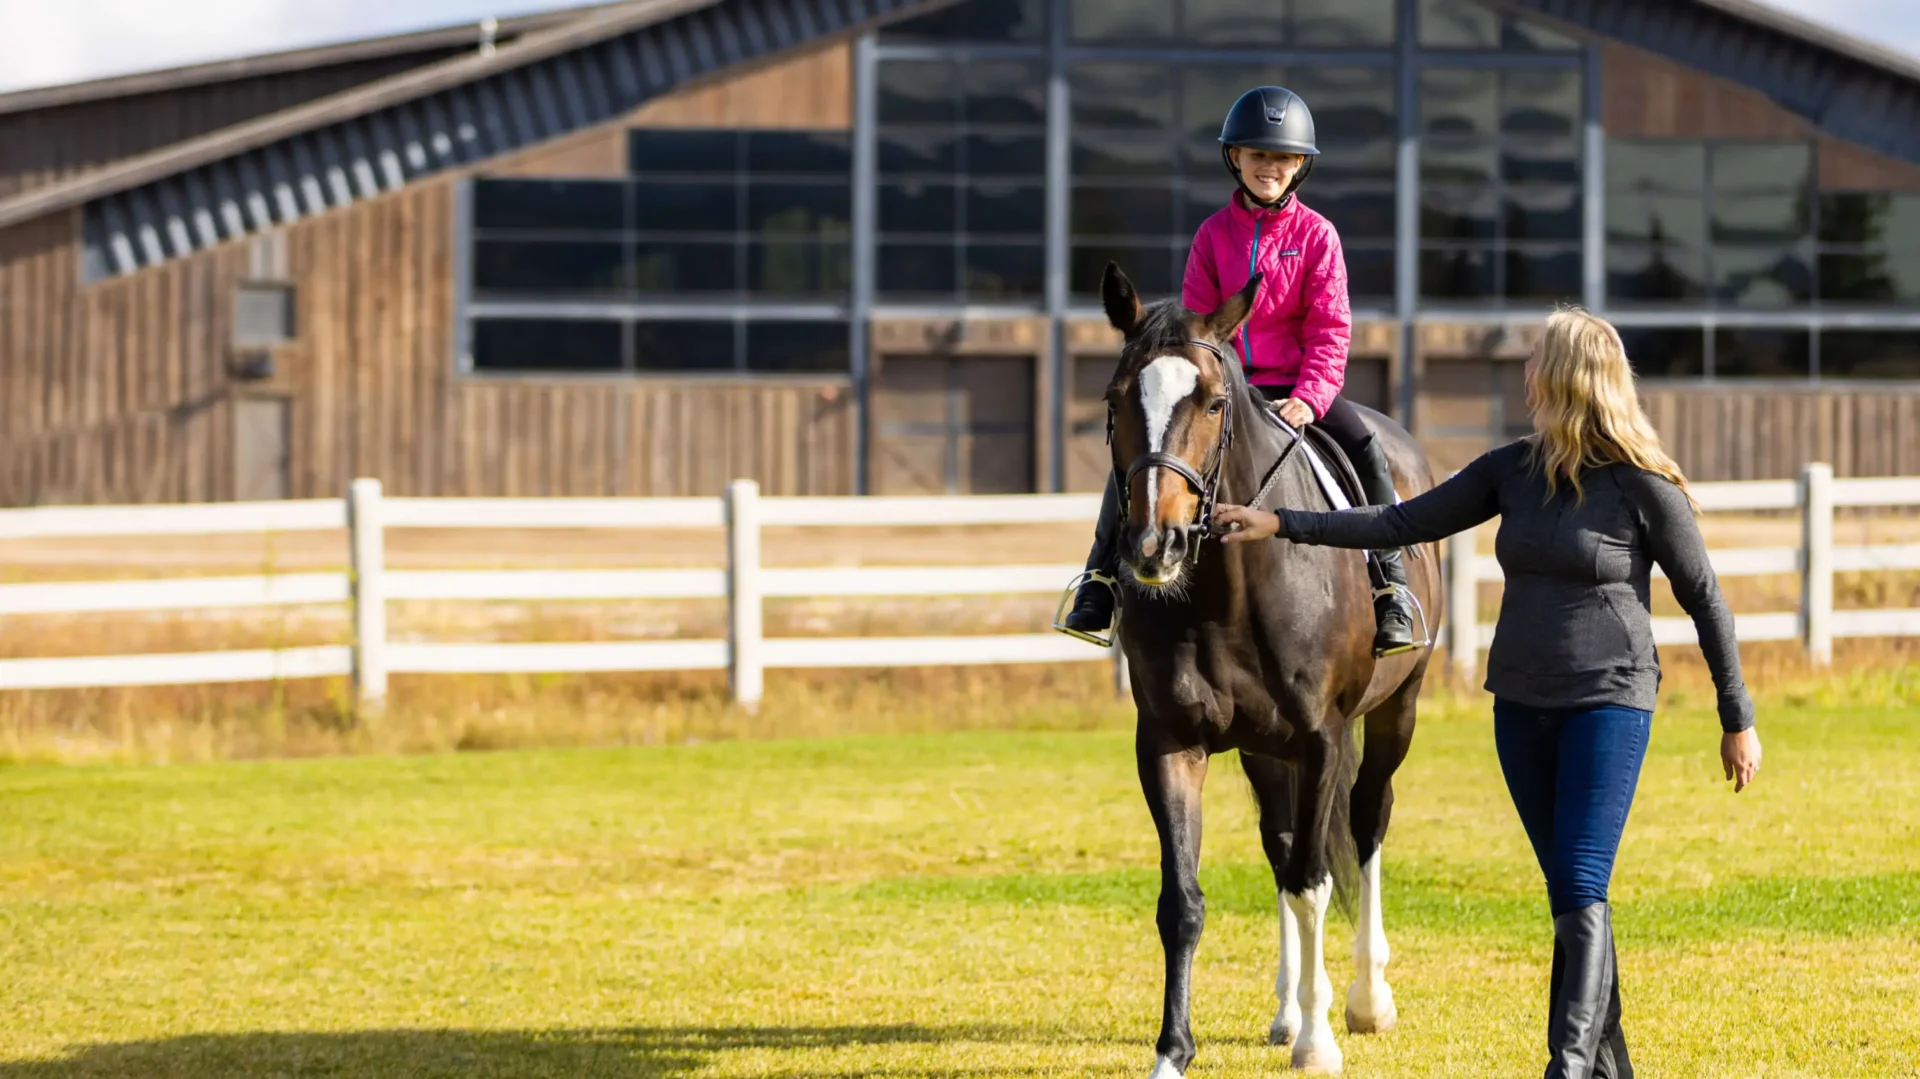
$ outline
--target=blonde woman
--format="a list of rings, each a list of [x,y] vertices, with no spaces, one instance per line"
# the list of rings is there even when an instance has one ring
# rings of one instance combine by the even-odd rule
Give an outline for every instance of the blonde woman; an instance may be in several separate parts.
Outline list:
[[[1547,1079],[1631,1076],[1620,1012],[1608,894],[1610,876],[1647,745],[1660,672],[1651,634],[1648,594],[1650,567],[1660,565],[1694,624],[1717,690],[1723,768],[1738,792],[1753,780],[1762,759],[1750,700],[1743,682],[1733,624],[1702,545],[1685,480],[1641,410],[1623,344],[1612,325],[1582,310],[1554,312],[1524,371],[1536,434],[1478,458],[1454,477],[1406,503],[1330,513],[1219,507],[1215,519],[1231,530],[1227,542],[1249,542],[1278,535],[1297,543],[1376,549],[1434,541],[1500,515],[1496,549],[1506,582],[1485,685],[1494,696],[1495,739],[1504,776],[1546,881],[1555,935]]]

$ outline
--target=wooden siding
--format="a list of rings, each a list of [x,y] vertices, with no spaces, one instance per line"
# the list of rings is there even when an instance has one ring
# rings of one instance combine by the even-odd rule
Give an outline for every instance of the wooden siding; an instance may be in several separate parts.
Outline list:
[[[802,128],[820,130],[850,130],[852,122],[852,65],[850,45],[838,43],[782,59],[743,74],[732,74],[724,81],[688,88],[642,106],[624,119],[537,147],[488,166],[486,174],[509,176],[624,176],[627,171],[626,129],[633,126],[680,127]]]
[[[1920,165],[1888,157],[1871,150],[1823,134],[1819,142],[1819,159],[1820,185],[1824,190],[1901,191],[1920,191]]]
[[[1819,460],[1832,464],[1838,476],[1920,475],[1920,385],[1888,385],[1872,388],[1830,384],[1819,386],[1788,384],[1666,384],[1651,382],[1642,386],[1642,397],[1651,419],[1686,474],[1697,481],[1791,478],[1807,463]]]
[[[1756,90],[1706,74],[1630,46],[1610,41],[1603,45],[1603,126],[1611,136],[1640,137],[1790,139],[1812,137],[1814,126]]]
[[[0,199],[28,192],[94,169],[451,57],[467,50],[443,47],[432,50],[373,58],[304,70],[280,72],[219,82],[0,115]]]

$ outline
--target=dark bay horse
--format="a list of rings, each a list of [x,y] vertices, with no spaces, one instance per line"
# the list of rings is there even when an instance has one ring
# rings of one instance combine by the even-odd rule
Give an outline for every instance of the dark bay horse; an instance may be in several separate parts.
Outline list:
[[[1230,345],[1260,286],[1258,275],[1213,313],[1195,314],[1171,299],[1144,309],[1125,275],[1109,264],[1103,284],[1104,309],[1125,340],[1109,393],[1114,470],[1123,481],[1121,632],[1138,714],[1136,750],[1140,778],[1161,845],[1162,884],[1156,918],[1165,953],[1165,996],[1153,1079],[1182,1077],[1197,1051],[1190,1029],[1191,964],[1205,919],[1198,879],[1202,787],[1211,754],[1237,749],[1259,806],[1260,831],[1280,897],[1279,1009],[1268,1033],[1275,1045],[1291,1043],[1294,1068],[1338,1072],[1343,1059],[1327,1015],[1334,993],[1324,962],[1324,920],[1338,879],[1344,896],[1357,890],[1354,980],[1347,994],[1346,1021],[1351,1032],[1385,1031],[1397,1018],[1384,970],[1389,955],[1381,916],[1379,853],[1393,802],[1391,779],[1409,749],[1430,648],[1378,661],[1372,656],[1373,612],[1370,581],[1362,552],[1271,542],[1223,545],[1207,534],[1213,500],[1247,504],[1265,489],[1264,507],[1329,508],[1295,439],[1248,384]],[[1382,415],[1362,410],[1387,449],[1399,492],[1407,498],[1432,486],[1430,467],[1408,433]],[[1436,550],[1407,561],[1409,583],[1436,628],[1442,603]],[[1363,715],[1364,753],[1356,751],[1354,726]]]

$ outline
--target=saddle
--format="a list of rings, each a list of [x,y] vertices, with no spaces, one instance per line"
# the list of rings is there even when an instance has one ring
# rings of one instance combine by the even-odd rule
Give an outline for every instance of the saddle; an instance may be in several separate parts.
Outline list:
[[[1313,424],[1297,430],[1279,418],[1275,407],[1270,404],[1258,411],[1271,424],[1289,435],[1301,439],[1300,451],[1304,454],[1315,477],[1332,510],[1338,511],[1367,504],[1365,494],[1350,458],[1329,433]],[[1404,549],[1414,559],[1422,557],[1420,545]],[[1372,553],[1366,552],[1370,571],[1374,569]]]

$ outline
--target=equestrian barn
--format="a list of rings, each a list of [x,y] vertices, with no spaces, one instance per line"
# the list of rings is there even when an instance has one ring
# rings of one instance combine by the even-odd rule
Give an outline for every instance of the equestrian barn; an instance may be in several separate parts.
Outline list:
[[[1226,105],[1249,85],[1283,83],[1314,107],[1323,153],[1302,196],[1343,232],[1357,317],[1348,394],[1402,418],[1449,469],[1525,430],[1519,363],[1552,303],[1581,302],[1622,326],[1653,417],[1688,472],[1701,480],[1791,477],[1806,460],[1830,460],[1842,476],[1920,472],[1920,63],[1739,0],[639,0],[0,96],[0,504],[334,497],[356,476],[379,476],[396,495],[695,495],[752,476],[771,494],[994,493],[1096,489],[1107,469],[1101,396],[1114,352],[1094,291],[1110,258],[1152,296],[1177,289],[1191,231],[1230,191],[1213,139]]]

